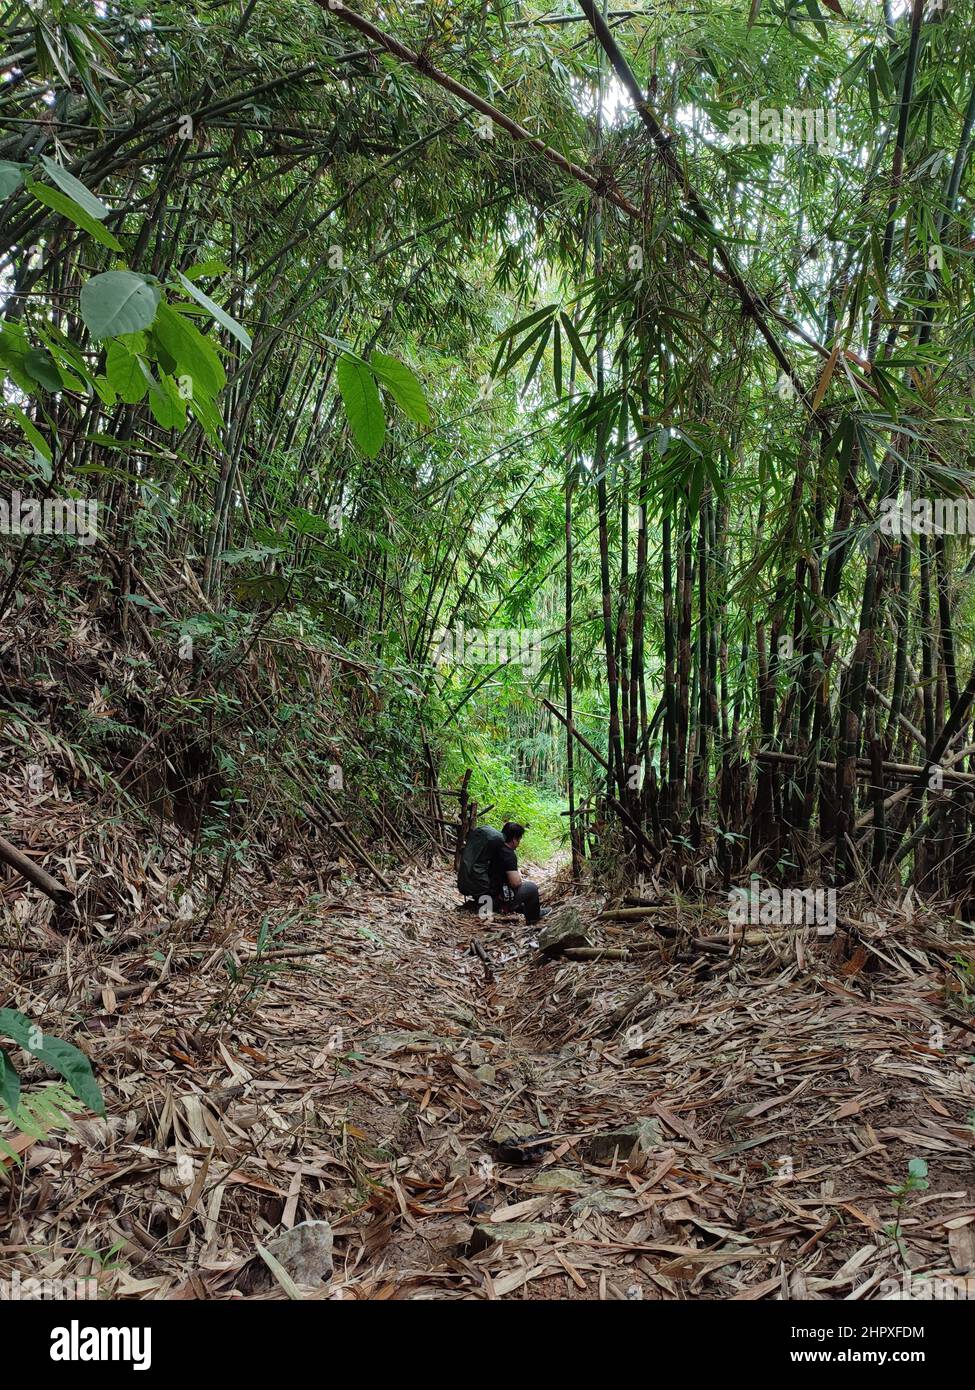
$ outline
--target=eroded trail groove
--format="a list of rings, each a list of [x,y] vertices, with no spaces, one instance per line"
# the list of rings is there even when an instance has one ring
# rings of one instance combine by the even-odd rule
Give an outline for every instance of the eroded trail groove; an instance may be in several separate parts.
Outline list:
[[[29,1152],[24,1204],[7,1239],[65,1249],[117,1240],[117,1256],[97,1274],[107,1293],[146,1297],[286,1297],[255,1249],[308,1218],[331,1222],[335,1274],[313,1297],[369,1299],[888,1298],[935,1278],[971,1295],[975,1209],[971,1186],[972,1036],[945,1011],[940,964],[953,948],[935,918],[864,923],[851,958],[846,934],[824,941],[754,933],[733,961],[668,962],[673,946],[645,921],[600,923],[595,900],[574,898],[590,941],[629,954],[628,960],[542,960],[520,917],[484,922],[458,911],[447,873],[414,868],[388,894],[326,904],[254,996],[217,1035],[197,1025],[218,975],[172,976],[155,991],[101,1016],[100,1051],[126,1104],[103,1121],[80,1121],[91,1144],[37,1145]],[[662,911],[678,933],[699,930],[672,905]],[[909,1163],[927,1160],[926,1182],[911,1188]],[[544,887],[556,902],[565,888],[554,876]]]

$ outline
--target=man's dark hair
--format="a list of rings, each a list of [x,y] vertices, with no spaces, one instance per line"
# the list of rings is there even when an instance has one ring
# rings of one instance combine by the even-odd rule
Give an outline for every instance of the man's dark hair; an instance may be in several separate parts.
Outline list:
[[[520,840],[523,836],[527,827],[515,822],[506,822],[502,828],[502,834],[505,841],[514,840]]]

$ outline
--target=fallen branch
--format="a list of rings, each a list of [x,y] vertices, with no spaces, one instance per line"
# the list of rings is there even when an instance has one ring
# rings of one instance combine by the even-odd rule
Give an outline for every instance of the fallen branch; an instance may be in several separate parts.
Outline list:
[[[0,836],[0,860],[16,870],[19,874],[60,906],[67,907],[74,901],[75,893],[39,866],[4,838]]]
[[[599,916],[598,921],[641,921],[646,920],[658,912],[664,909],[666,905],[661,905],[642,907],[627,907],[604,910]]]
[[[806,765],[806,760],[802,755],[772,750],[761,750],[755,755],[758,761],[791,766]],[[915,778],[925,770],[922,765],[916,764],[886,761],[881,761],[880,766],[882,772],[891,776]],[[960,783],[975,783],[975,774],[950,769],[946,767],[942,770],[944,779]],[[873,770],[870,760],[866,758],[858,758],[855,767],[858,775],[871,775]],[[836,761],[816,759],[814,765],[821,770],[836,772]]]
[[[473,939],[471,948],[473,952],[481,960],[486,979],[493,984],[495,978],[495,974],[492,961],[479,940]]]
[[[620,961],[629,959],[630,955],[628,950],[620,948],[578,947],[568,947],[561,953],[564,958],[589,961],[601,959]]]
[[[260,960],[305,957],[328,953],[330,946],[300,946],[285,948],[277,948],[240,957],[243,963],[249,963]]]

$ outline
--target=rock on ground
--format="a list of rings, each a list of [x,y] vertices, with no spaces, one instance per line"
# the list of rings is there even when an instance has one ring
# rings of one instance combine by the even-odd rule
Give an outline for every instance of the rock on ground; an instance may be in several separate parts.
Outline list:
[[[332,1231],[329,1222],[322,1220],[308,1220],[278,1235],[268,1242],[266,1247],[270,1254],[279,1262],[296,1284],[313,1287],[329,1281],[333,1274]]]

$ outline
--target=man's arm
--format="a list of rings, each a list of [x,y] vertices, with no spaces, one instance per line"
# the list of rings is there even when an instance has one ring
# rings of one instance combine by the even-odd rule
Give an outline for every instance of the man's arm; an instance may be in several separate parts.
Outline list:
[[[522,875],[518,869],[507,871],[506,876],[507,882],[511,887],[516,889],[522,885]]]
[[[514,851],[506,845],[502,851],[502,865],[505,870],[506,883],[512,888],[516,889],[521,886],[523,880],[519,870],[517,857]]]

